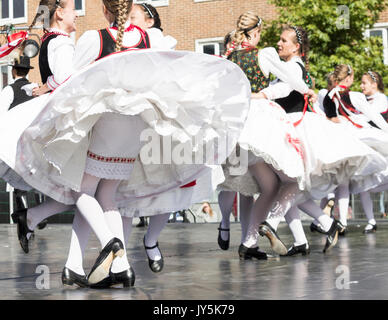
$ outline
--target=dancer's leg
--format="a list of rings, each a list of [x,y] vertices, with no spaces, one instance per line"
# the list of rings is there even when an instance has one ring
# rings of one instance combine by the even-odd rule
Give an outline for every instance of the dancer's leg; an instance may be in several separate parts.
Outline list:
[[[98,201],[96,200],[95,195],[100,179],[91,175],[85,173],[82,181],[81,188],[81,192],[73,192],[74,200],[75,198],[76,205],[82,215],[91,227],[95,233],[100,242],[102,248],[104,248],[108,243],[114,237],[112,232],[108,226],[105,220],[105,216],[102,208]]]
[[[374,218],[373,207],[373,203],[369,192],[363,192],[361,193],[360,194],[360,198],[363,209],[368,221],[368,223],[364,230],[365,231],[371,231],[376,225],[376,221]]]
[[[243,243],[244,246],[249,248],[256,247],[257,243],[258,235],[258,230],[259,226],[266,218],[276,198],[279,186],[279,182],[278,178],[274,172],[265,162],[260,162],[248,168],[256,180],[260,187],[261,193],[259,197],[256,201],[253,207],[252,213],[250,217],[247,235]]]
[[[167,223],[169,218],[170,213],[166,213],[164,214],[156,215],[150,217],[149,225],[144,240],[145,246],[150,247],[155,246],[158,241],[161,232]],[[156,261],[161,260],[162,256],[160,250],[156,247],[153,249],[147,249],[146,252],[150,259]]]
[[[323,212],[321,208],[311,199],[309,199],[303,203],[298,205],[299,209],[300,209],[307,214],[315,219],[321,226],[323,230],[323,231],[328,232],[330,229],[334,220],[325,214]]]
[[[349,206],[349,199],[350,197],[349,188],[348,184],[342,184],[344,185],[339,185],[335,193],[336,194],[336,198],[338,202],[339,212],[339,219],[341,224],[346,227],[347,225],[347,218]]]
[[[285,216],[286,221],[289,226],[294,238],[295,242],[294,241],[294,246],[299,246],[305,244],[308,242],[304,232],[299,213],[299,208],[295,206],[293,206],[287,213]]]
[[[252,209],[254,204],[254,199],[252,195],[248,197],[240,194],[240,220],[242,232],[241,235],[241,243],[243,242],[247,235],[249,223],[249,221]]]
[[[218,195],[218,201],[222,217],[221,223],[220,224],[220,228],[223,229],[230,229],[230,217],[232,210],[234,201],[236,194],[236,192],[226,191],[221,191]],[[229,232],[227,231],[220,231],[220,233],[222,240],[227,241],[229,238]]]
[[[80,213],[76,210],[75,212],[72,229],[72,233],[69,252],[67,262],[64,266],[80,275],[85,275],[83,267],[83,258],[85,249],[89,238],[91,233],[91,228],[87,222]]]
[[[124,245],[124,255],[113,260],[111,271],[114,273],[118,273],[129,269],[129,265],[128,260],[126,254],[126,249],[123,230],[123,225],[121,215],[117,207],[115,199],[117,189],[121,181],[119,180],[106,180],[104,179],[100,181],[96,194],[96,199],[104,212],[105,221],[113,236],[121,240]]]

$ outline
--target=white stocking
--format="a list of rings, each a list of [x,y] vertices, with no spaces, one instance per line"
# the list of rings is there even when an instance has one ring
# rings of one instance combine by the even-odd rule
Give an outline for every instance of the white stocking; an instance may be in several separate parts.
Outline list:
[[[94,196],[96,192],[97,187],[101,179],[85,173],[82,181],[81,188],[81,192],[77,192],[73,191],[73,195],[76,203],[76,205],[79,211],[88,223],[96,235],[100,242],[102,248],[104,248],[109,241],[114,237],[113,234],[106,224],[105,217],[102,209],[100,205]]]
[[[170,213],[164,213],[166,214],[155,215],[150,217],[149,223],[146,235],[145,236],[145,244],[147,247],[151,247],[155,246],[158,241],[161,232],[165,226],[169,218]],[[161,254],[157,247],[153,249],[148,249],[147,251],[147,255],[148,255],[150,259],[157,261],[161,259]]]
[[[80,213],[76,209],[74,216],[70,246],[67,262],[66,262],[65,266],[74,272],[81,275],[85,275],[83,267],[83,259],[84,251],[86,247],[89,237],[91,233],[91,228],[87,222]]]
[[[252,214],[250,215],[248,228],[247,235],[244,242],[243,241],[244,246],[251,248],[257,246],[258,234],[258,230],[259,226],[266,218],[276,198],[279,186],[279,182],[278,178],[274,172],[265,162],[260,162],[248,168],[250,172],[256,180],[259,185],[261,192],[260,196],[256,201],[253,207]]]
[[[350,197],[348,184],[344,184],[337,187],[335,194],[336,194],[336,198],[338,202],[339,212],[339,219],[341,223],[343,226],[347,226],[347,218],[349,206],[349,197]]]
[[[106,223],[108,227],[114,236],[122,241],[124,245],[124,250],[125,254],[121,257],[114,258],[112,265],[111,270],[114,273],[118,273],[129,269],[129,265],[128,260],[126,254],[126,249],[123,231],[123,225],[121,215],[117,207],[115,199],[116,192],[119,185],[121,181],[117,180],[107,180],[103,179],[99,184],[98,189],[96,193],[96,198],[100,204],[103,210]]]

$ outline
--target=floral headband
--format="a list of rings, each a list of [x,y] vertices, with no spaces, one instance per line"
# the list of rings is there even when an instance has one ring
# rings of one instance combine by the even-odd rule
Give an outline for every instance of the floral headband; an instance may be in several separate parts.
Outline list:
[[[371,77],[373,81],[377,83],[378,82],[376,77],[373,72],[369,70],[368,72],[367,72],[370,77]]]

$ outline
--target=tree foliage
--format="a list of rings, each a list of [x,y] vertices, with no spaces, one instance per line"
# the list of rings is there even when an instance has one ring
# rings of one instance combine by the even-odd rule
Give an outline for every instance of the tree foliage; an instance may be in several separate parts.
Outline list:
[[[264,45],[277,47],[282,23],[304,27],[308,32],[311,45],[310,58],[310,72],[316,80],[316,88],[326,88],[326,81],[325,76],[334,69],[336,65],[344,63],[352,66],[355,71],[355,82],[352,90],[359,90],[362,74],[370,70],[379,72],[383,77],[385,85],[388,86],[388,69],[384,62],[382,40],[378,37],[365,38],[365,30],[370,28],[378,21],[380,13],[388,6],[388,0],[343,0],[339,1],[331,0],[304,0],[300,1],[286,0],[268,0],[277,6],[279,15],[278,19],[265,24],[262,40]],[[386,95],[388,92],[388,88],[386,88]]]

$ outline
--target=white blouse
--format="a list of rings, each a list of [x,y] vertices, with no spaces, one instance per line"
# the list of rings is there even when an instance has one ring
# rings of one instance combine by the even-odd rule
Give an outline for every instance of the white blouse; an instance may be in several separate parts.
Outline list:
[[[371,106],[378,112],[381,113],[386,112],[388,108],[388,100],[386,95],[380,92],[378,92],[373,95],[369,96],[366,97]]]
[[[47,31],[52,32],[59,33],[60,35],[50,41],[47,48],[48,52],[48,63],[51,71],[53,75],[47,79],[47,85],[52,91],[56,88],[67,79],[74,72],[73,65],[73,60],[75,47],[74,40],[70,38],[68,34],[60,29],[51,28]]]

